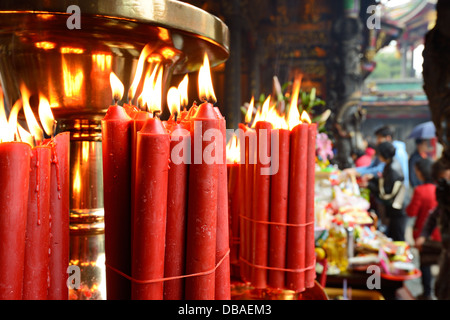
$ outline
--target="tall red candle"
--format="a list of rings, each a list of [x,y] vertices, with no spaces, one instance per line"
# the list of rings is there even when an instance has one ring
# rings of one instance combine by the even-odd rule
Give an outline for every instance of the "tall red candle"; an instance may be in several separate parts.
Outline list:
[[[183,126],[179,124],[171,126],[170,139],[170,161],[168,175],[167,217],[166,228],[165,264],[164,273],[164,277],[171,277],[184,275],[185,271],[186,243],[186,231],[188,171],[190,160],[190,132]],[[184,297],[184,279],[178,279],[165,281],[164,286],[164,300],[182,300]]]
[[[308,144],[307,140],[308,134],[308,124],[302,123],[293,128],[291,132],[290,147],[290,172],[289,189],[288,212],[288,223],[300,226],[290,226],[288,230],[287,257],[287,269],[297,270],[288,272],[286,278],[286,287],[297,292],[305,290],[305,276],[302,270],[305,266],[305,232],[306,198],[307,152]]]
[[[244,281],[251,281],[251,269],[248,263],[251,259],[252,248],[253,244],[252,243],[251,232],[253,224],[249,220],[252,216],[253,183],[255,163],[256,161],[256,132],[245,125],[239,132],[240,147],[241,153],[243,156],[240,166],[241,188],[241,197],[243,205],[241,208],[240,233],[241,244],[240,249],[240,255],[243,260],[241,264],[241,276]]]
[[[217,203],[216,252],[216,265],[223,259],[223,261],[217,269],[215,273],[216,282],[215,285],[215,300],[227,300],[231,299],[230,277],[230,258],[228,254],[229,248],[229,227],[228,204],[227,176],[226,153],[226,122],[224,118],[220,113],[219,108],[215,107],[214,109],[220,121],[220,132],[222,136],[222,145],[216,145],[217,148],[221,148],[222,158],[219,164],[218,188]]]
[[[214,270],[216,261],[216,233],[218,188],[219,164],[210,162],[204,155],[206,150],[219,150],[222,146],[222,142],[212,141],[205,141],[204,136],[205,132],[210,129],[220,133],[220,120],[211,103],[202,103],[197,109],[195,115],[191,116],[192,157],[193,161],[190,166],[189,173],[188,210],[186,273],[191,274],[203,272],[210,272],[205,275],[186,277],[185,300],[215,300],[215,274]]]
[[[24,269],[25,240],[27,216],[31,147],[27,144],[20,142],[2,142],[0,146],[0,241],[0,300],[20,300],[22,296],[23,275]]]
[[[270,176],[269,172],[262,172],[269,170],[270,164],[271,133],[272,125],[270,122],[260,121],[256,123],[257,147],[257,158],[254,175],[253,200],[253,206],[252,219],[254,220],[252,228],[253,247],[252,258],[252,262],[255,266],[252,271],[252,285],[256,288],[266,288],[267,284],[267,270],[263,267],[266,267],[268,262],[268,224],[264,223],[269,221],[270,193]]]
[[[240,233],[240,205],[241,179],[239,179],[240,164],[235,162],[227,164],[228,186],[228,200],[229,220],[230,252],[230,264],[231,270],[230,272],[232,277],[240,277],[239,259],[240,249],[239,243]]]
[[[130,282],[111,268],[114,268],[126,274],[131,272],[131,235],[131,216],[130,209],[131,201],[130,197],[131,183],[131,119],[122,106],[112,105],[108,109],[106,114],[102,121],[103,184],[104,192],[105,226],[105,258],[107,266],[113,267],[106,269],[106,279],[107,299],[114,300],[130,299]]]
[[[306,228],[305,235],[306,239],[305,266],[311,268],[305,271],[305,288],[312,288],[314,285],[314,281],[316,277],[315,266],[315,239],[314,232],[315,210],[315,172],[316,140],[316,131],[317,126],[314,122],[308,125],[308,138],[307,161],[307,179],[306,202]]]
[[[272,144],[278,143],[278,152],[272,153],[272,163],[278,162],[278,171],[271,176],[270,211],[270,221],[281,225],[270,225],[269,232],[270,243],[269,244],[269,266],[282,269],[286,267],[286,228],[287,216],[289,188],[289,175],[290,131],[283,129],[272,130]],[[269,286],[276,288],[284,288],[285,282],[285,272],[278,270],[269,270]]]
[[[145,124],[146,120],[152,117],[152,113],[145,111],[137,111],[133,113],[132,121],[131,138],[131,199],[130,197],[131,205],[131,221],[133,221],[134,212],[135,204],[134,205],[135,197],[135,188],[136,166],[137,142],[137,134]],[[131,242],[132,246],[134,227],[131,222],[131,236],[130,234]]]
[[[132,300],[163,300],[163,280],[151,283],[139,283],[138,281],[156,280],[164,278],[164,266],[166,225],[169,157],[170,147],[170,139],[159,118],[149,118],[137,135],[137,146],[135,196],[135,208],[133,226],[133,250],[132,277],[137,280],[132,282]]]
[[[51,162],[50,189],[50,260],[49,264],[50,282],[48,293],[48,298],[52,300],[68,300],[68,290],[66,282],[68,277],[67,270],[69,263],[69,201],[70,175],[69,168],[70,132],[62,132],[57,135],[49,142],[52,149]]]
[[[32,154],[30,164],[30,171],[28,200],[26,238],[25,247],[25,262],[22,299],[27,300],[45,300],[48,296],[49,250],[50,246],[50,224],[49,220],[50,210],[50,186],[51,164],[51,147],[41,145],[32,149]]]

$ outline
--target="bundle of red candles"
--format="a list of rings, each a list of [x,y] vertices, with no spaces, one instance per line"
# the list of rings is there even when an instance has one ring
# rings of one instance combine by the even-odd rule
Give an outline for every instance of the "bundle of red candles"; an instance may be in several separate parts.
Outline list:
[[[7,120],[3,102],[3,93],[0,98],[0,245],[0,299],[11,300],[43,300],[47,299],[68,300],[67,271],[69,263],[69,143],[70,137],[68,132],[60,133],[54,136],[55,124],[48,100],[40,96],[39,112],[42,128],[35,118],[29,104],[29,94],[26,88],[21,86],[22,98],[13,107]],[[30,133],[21,127],[17,119],[22,104]],[[50,138],[45,139],[44,131]]]
[[[258,289],[272,288],[277,289],[287,289],[301,292],[314,286],[315,277],[314,216],[315,145],[316,133],[316,124],[311,122],[306,112],[299,114],[297,103],[301,77],[294,81],[292,97],[287,120],[278,114],[275,107],[270,107],[270,95],[256,115],[252,126],[241,124],[237,139],[241,161],[229,165],[230,204],[231,236],[235,241],[231,243],[232,264],[239,260],[240,278]],[[253,100],[247,112],[246,122],[250,123],[252,116]]]
[[[199,75],[200,98],[204,102],[198,106],[194,104],[189,110],[175,111],[174,104],[180,108],[180,99],[175,90],[169,89],[168,102],[172,115],[167,121],[161,121],[159,115],[161,108],[161,69],[157,66],[149,79],[151,86],[143,85],[142,105],[147,106],[145,111],[127,104],[110,106],[102,122],[104,194],[105,204],[105,243],[107,299],[164,300],[230,299],[229,241],[228,228],[227,177],[225,155],[225,120],[211,101],[215,102],[209,71],[209,62],[206,54]],[[123,87],[113,95],[116,102],[121,99]]]

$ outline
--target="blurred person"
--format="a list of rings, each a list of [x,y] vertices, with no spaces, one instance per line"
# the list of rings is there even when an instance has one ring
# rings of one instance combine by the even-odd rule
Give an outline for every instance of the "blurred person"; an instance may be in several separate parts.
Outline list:
[[[372,163],[374,155],[376,154],[375,149],[371,147],[367,147],[364,151],[358,148],[355,152],[354,150],[352,157],[354,161],[356,167],[363,167],[368,166]]]
[[[429,253],[437,257],[439,268],[439,273],[436,279],[434,291],[438,300],[450,300],[450,217],[449,213],[450,201],[449,193],[450,187],[450,166],[441,159],[439,159],[432,165],[432,177],[436,184],[436,197],[438,204],[436,208],[431,212],[425,222],[420,235],[415,241],[415,245],[419,250],[420,253],[433,250],[434,251]],[[441,244],[438,249],[434,241],[429,239],[438,226],[441,237]]]
[[[438,204],[436,198],[436,187],[432,175],[432,167],[433,163],[430,159],[424,158],[420,158],[414,164],[415,175],[421,183],[415,187],[413,193],[410,203],[406,208],[406,212],[409,217],[415,218],[415,221],[413,229],[413,237],[415,241],[420,237],[424,225],[431,211],[436,208]],[[419,299],[430,300],[432,299],[432,280],[431,265],[433,264],[426,260],[426,252],[420,252],[420,268],[422,275],[421,279],[422,281],[423,293],[418,297]],[[440,246],[441,237],[439,231],[436,227],[430,235],[431,240],[435,242],[436,245]]]
[[[405,241],[405,231],[407,219],[404,209],[405,203],[406,190],[404,173],[400,164],[395,158],[396,150],[392,142],[385,141],[378,144],[377,149],[377,154],[379,161],[383,163],[384,167],[382,173],[371,177],[367,182],[367,186],[371,192],[375,194],[380,201],[384,208],[385,213],[388,220],[386,234],[389,237],[394,241]]]
[[[421,180],[417,177],[415,167],[415,163],[421,159],[428,158],[429,141],[425,139],[421,139],[419,138],[415,140],[415,142],[416,148],[409,158],[408,162],[409,174],[409,179],[411,188],[413,188],[421,184]]]
[[[376,141],[376,146],[384,142],[391,142],[395,149],[395,157],[396,161],[400,164],[404,179],[404,184],[407,189],[409,188],[409,180],[408,159],[408,155],[406,151],[406,146],[404,142],[396,140],[393,140],[393,130],[388,126],[383,126],[375,131]],[[376,157],[372,161],[370,165],[362,167],[344,169],[344,173],[348,174],[352,174],[358,176],[363,176],[367,175],[366,180],[369,178],[377,175],[383,171],[385,164]]]

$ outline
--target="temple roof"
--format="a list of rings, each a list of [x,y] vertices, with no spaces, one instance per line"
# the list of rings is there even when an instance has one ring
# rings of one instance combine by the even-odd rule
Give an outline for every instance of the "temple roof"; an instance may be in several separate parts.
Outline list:
[[[404,41],[411,45],[417,45],[424,42],[423,41],[424,34],[434,26],[436,19],[436,9],[435,11],[436,0],[411,0],[407,1],[401,1],[396,4],[389,2],[382,6],[381,10],[382,24],[390,26],[399,29],[402,31],[399,38],[396,40],[400,43]]]

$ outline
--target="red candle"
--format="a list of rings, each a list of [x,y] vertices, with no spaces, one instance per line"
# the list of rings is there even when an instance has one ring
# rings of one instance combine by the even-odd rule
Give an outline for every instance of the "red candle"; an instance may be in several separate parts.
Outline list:
[[[309,268],[311,269],[306,270],[305,277],[305,288],[311,288],[314,286],[314,281],[316,277],[315,266],[315,239],[314,232],[315,210],[315,172],[316,140],[316,130],[317,126],[314,122],[308,125],[308,138],[307,161],[307,179],[306,202],[306,250],[305,267]]]
[[[114,268],[126,274],[131,272],[131,250],[130,246],[131,236],[130,192],[131,188],[131,119],[122,106],[112,105],[108,109],[106,114],[102,121],[102,134],[103,172],[105,223],[105,258],[107,266],[113,267],[106,269],[106,277],[107,299],[117,300],[130,299],[130,282],[111,268]]]
[[[240,151],[237,136],[233,136],[226,148],[227,169],[228,205],[229,227],[229,234],[230,242],[229,240],[230,254],[230,274],[232,278],[240,279],[239,255],[240,251],[240,209],[243,204],[241,204],[241,179],[239,179],[240,163]]]
[[[186,269],[187,275],[207,271],[206,275],[186,277],[186,288],[185,299],[190,300],[215,300],[215,274],[214,270],[216,262],[216,234],[218,187],[219,165],[204,157],[205,150],[219,150],[222,146],[222,142],[212,141],[204,141],[204,133],[210,129],[220,133],[220,120],[211,103],[204,103],[197,107],[196,114],[190,117],[191,125],[192,152],[193,162],[190,166],[189,173],[188,212]]]
[[[132,118],[134,118],[135,113],[139,112],[139,110],[136,106],[125,103],[124,102],[123,107],[128,115]]]
[[[49,251],[50,245],[50,224],[49,220],[50,208],[51,147],[41,145],[32,149],[32,154],[30,164],[30,171],[27,216],[26,241],[25,244],[25,262],[22,299],[26,300],[46,300],[48,296]]]
[[[241,276],[244,281],[251,281],[251,269],[248,263],[252,260],[251,255],[253,243],[251,236],[252,224],[249,220],[252,216],[253,183],[255,163],[256,161],[256,132],[244,125],[239,132],[240,148],[243,157],[240,165],[241,197],[243,205],[241,208],[241,215],[243,216],[240,220],[240,236],[241,242],[240,251],[240,255],[244,261],[241,262]]]
[[[26,224],[27,220],[28,192],[29,187],[31,147],[27,144],[20,142],[5,142],[0,144],[0,241],[0,300],[20,300],[22,297],[25,245]]]
[[[138,111],[133,113],[133,117],[131,135],[131,199],[130,197],[131,203],[131,221],[133,221],[134,211],[135,203],[134,205],[135,197],[135,188],[136,166],[137,140],[137,134],[141,129],[145,123],[147,119],[152,118],[152,113],[145,111]],[[131,222],[131,233],[130,238],[132,243],[134,228],[133,224]]]
[[[254,175],[253,200],[253,204],[252,219],[254,220],[252,228],[252,237],[254,241],[252,256],[252,262],[255,266],[252,271],[251,281],[255,288],[267,288],[267,270],[263,267],[266,267],[268,262],[268,224],[264,223],[269,221],[270,182],[270,173],[263,171],[268,171],[270,166],[271,133],[272,123],[265,121],[260,121],[256,123],[257,147],[257,156]]]
[[[217,116],[220,120],[219,124],[220,132],[222,136],[222,145],[216,145],[217,148],[221,148],[222,159],[219,163],[218,189],[217,202],[216,253],[216,265],[223,259],[223,261],[217,269],[215,273],[216,280],[215,287],[215,300],[227,300],[231,299],[230,277],[230,258],[228,254],[229,248],[229,227],[228,204],[227,176],[226,153],[226,121],[220,112],[218,107],[213,108],[216,112]]]
[[[52,149],[51,156],[50,197],[50,261],[49,266],[50,280],[50,284],[48,292],[48,298],[52,300],[68,300],[67,275],[67,268],[69,264],[69,197],[70,179],[69,164],[70,132],[63,132],[55,136],[49,143]]]
[[[137,280],[132,283],[132,299],[139,300],[163,300],[163,282],[142,283],[138,282],[161,279],[164,277],[164,265],[167,204],[170,139],[159,118],[149,118],[137,135],[137,145],[135,197],[135,205],[134,220],[132,277]]]
[[[239,256],[240,248],[239,246],[240,230],[239,226],[240,222],[240,205],[241,179],[239,179],[239,173],[240,165],[235,162],[227,164],[228,184],[228,198],[229,220],[230,230],[229,234],[230,238],[230,255],[231,275],[236,277],[240,276],[237,266],[239,266]]]
[[[287,217],[289,185],[289,175],[290,131],[283,129],[276,129],[272,131],[272,144],[278,143],[278,152],[272,153],[272,163],[278,162],[278,171],[271,176],[270,211],[270,221],[276,223],[280,223],[280,225],[270,225],[269,232],[270,243],[269,246],[269,267],[284,269],[286,266],[286,227]],[[276,288],[284,288],[285,282],[285,272],[278,270],[269,270],[269,286]]]
[[[290,172],[289,189],[288,212],[288,223],[300,226],[290,226],[288,230],[287,257],[287,268],[297,271],[289,271],[286,276],[286,284],[287,288],[298,292],[305,290],[305,282],[304,271],[300,270],[305,267],[305,230],[306,198],[307,152],[308,144],[307,140],[308,134],[308,124],[302,123],[293,128],[291,132],[290,147]]]
[[[170,160],[168,175],[167,219],[166,228],[165,267],[164,274],[165,277],[171,277],[184,275],[185,269],[186,241],[187,194],[190,147],[190,133],[186,128],[179,124],[171,126],[170,139]],[[164,300],[182,300],[184,297],[184,279],[180,279],[164,281]]]

